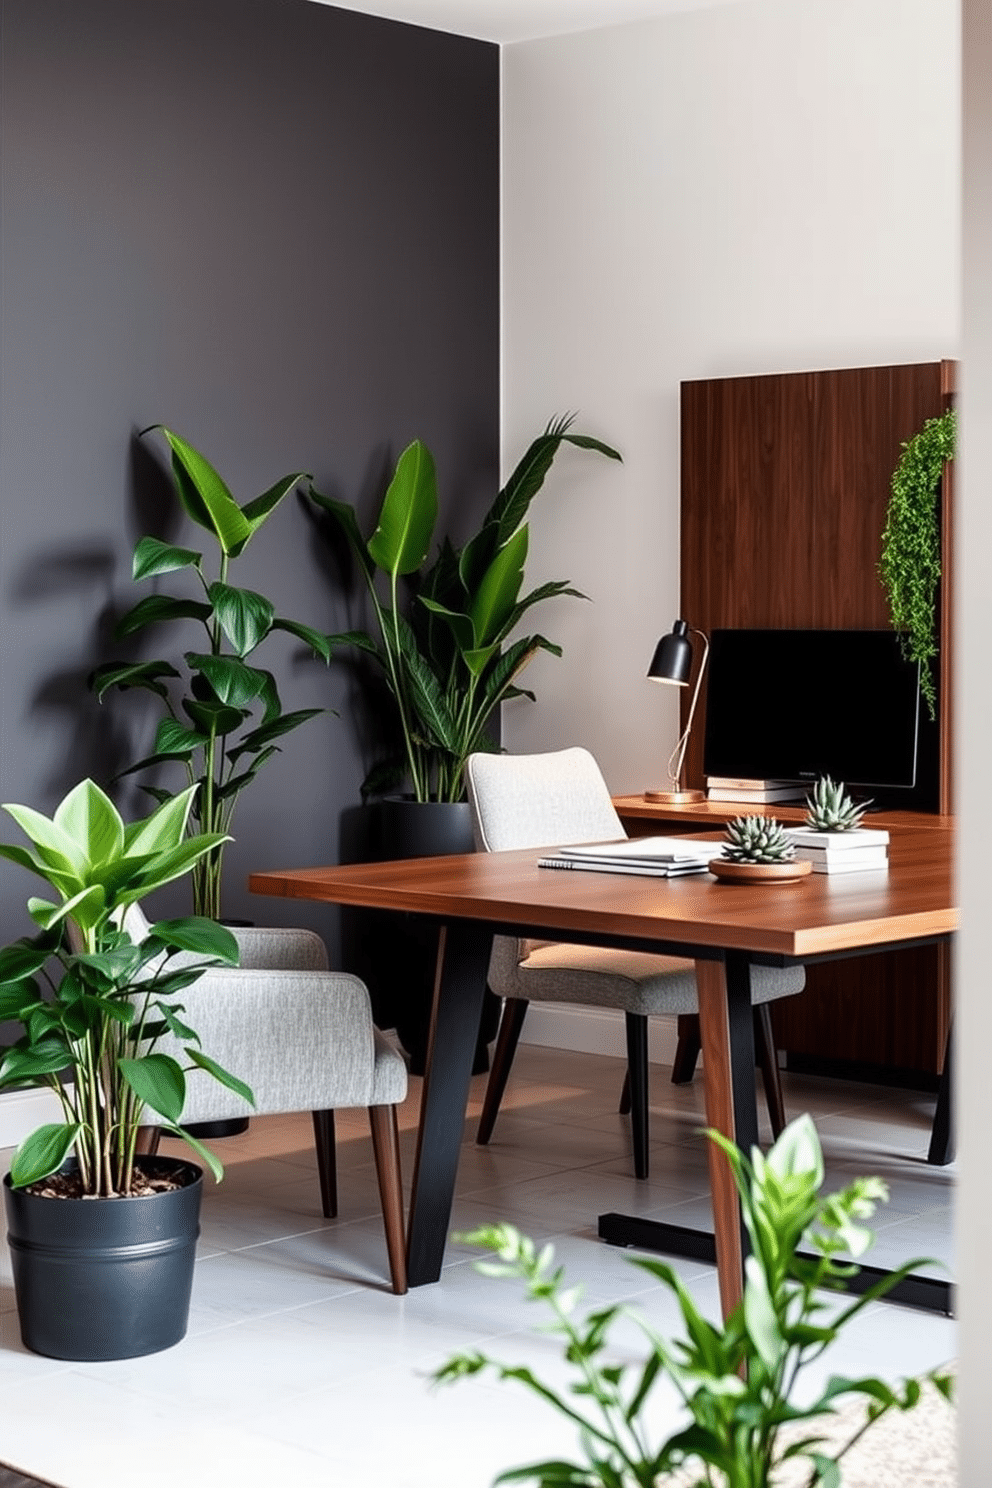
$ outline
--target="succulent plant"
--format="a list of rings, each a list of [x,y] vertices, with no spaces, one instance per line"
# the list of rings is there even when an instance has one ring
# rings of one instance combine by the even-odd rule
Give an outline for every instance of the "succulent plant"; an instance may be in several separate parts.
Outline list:
[[[810,829],[827,832],[843,832],[858,829],[869,801],[860,805],[855,803],[847,791],[843,782],[834,783],[828,775],[817,780],[811,796],[807,797],[807,810],[805,825]]]
[[[732,862],[762,864],[784,863],[792,860],[795,854],[795,845],[786,834],[782,825],[777,819],[749,815],[733,819],[726,827],[723,855],[725,859]]]

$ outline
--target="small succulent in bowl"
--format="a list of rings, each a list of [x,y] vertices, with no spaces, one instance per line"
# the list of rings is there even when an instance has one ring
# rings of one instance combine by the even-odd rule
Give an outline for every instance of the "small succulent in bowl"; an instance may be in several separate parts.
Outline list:
[[[819,778],[806,802],[807,808],[805,826],[812,830],[823,832],[846,832],[858,829],[870,801],[860,804],[854,802],[843,782],[834,783],[829,775]]]
[[[795,855],[795,844],[787,835],[782,825],[777,819],[751,815],[735,817],[726,827],[722,856],[725,861],[740,863],[761,864],[777,864],[791,862]]]

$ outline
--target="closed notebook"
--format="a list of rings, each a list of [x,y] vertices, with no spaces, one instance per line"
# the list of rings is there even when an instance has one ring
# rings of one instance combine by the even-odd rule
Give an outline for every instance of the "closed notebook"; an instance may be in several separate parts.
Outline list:
[[[649,837],[610,842],[570,845],[550,850],[539,858],[538,865],[546,868],[575,869],[661,876],[672,876],[705,870],[710,859],[720,854],[720,844],[702,843],[691,838]]]

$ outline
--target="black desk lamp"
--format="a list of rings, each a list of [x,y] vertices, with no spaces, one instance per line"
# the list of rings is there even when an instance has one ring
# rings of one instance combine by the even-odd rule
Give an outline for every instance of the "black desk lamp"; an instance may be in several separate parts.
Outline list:
[[[693,647],[689,638],[690,630],[702,640],[704,648],[686,725],[668,761],[668,773],[672,788],[664,791],[647,789],[644,793],[646,799],[671,804],[687,804],[704,800],[705,792],[698,790],[683,790],[681,783],[683,765],[708,655],[709,643],[705,633],[689,626],[685,620],[677,619],[671,632],[659,641],[647,674],[650,679],[665,683],[684,687],[688,684],[693,658]]]

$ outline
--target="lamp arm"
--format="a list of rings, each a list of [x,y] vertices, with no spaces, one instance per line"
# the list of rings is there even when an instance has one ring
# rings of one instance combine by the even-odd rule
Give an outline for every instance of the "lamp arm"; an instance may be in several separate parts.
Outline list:
[[[704,648],[702,658],[697,676],[686,727],[677,742],[668,761],[668,773],[677,793],[681,788],[681,781],[683,766],[709,651],[709,642],[706,634],[695,628],[690,628],[692,634],[698,635],[702,640]]]

